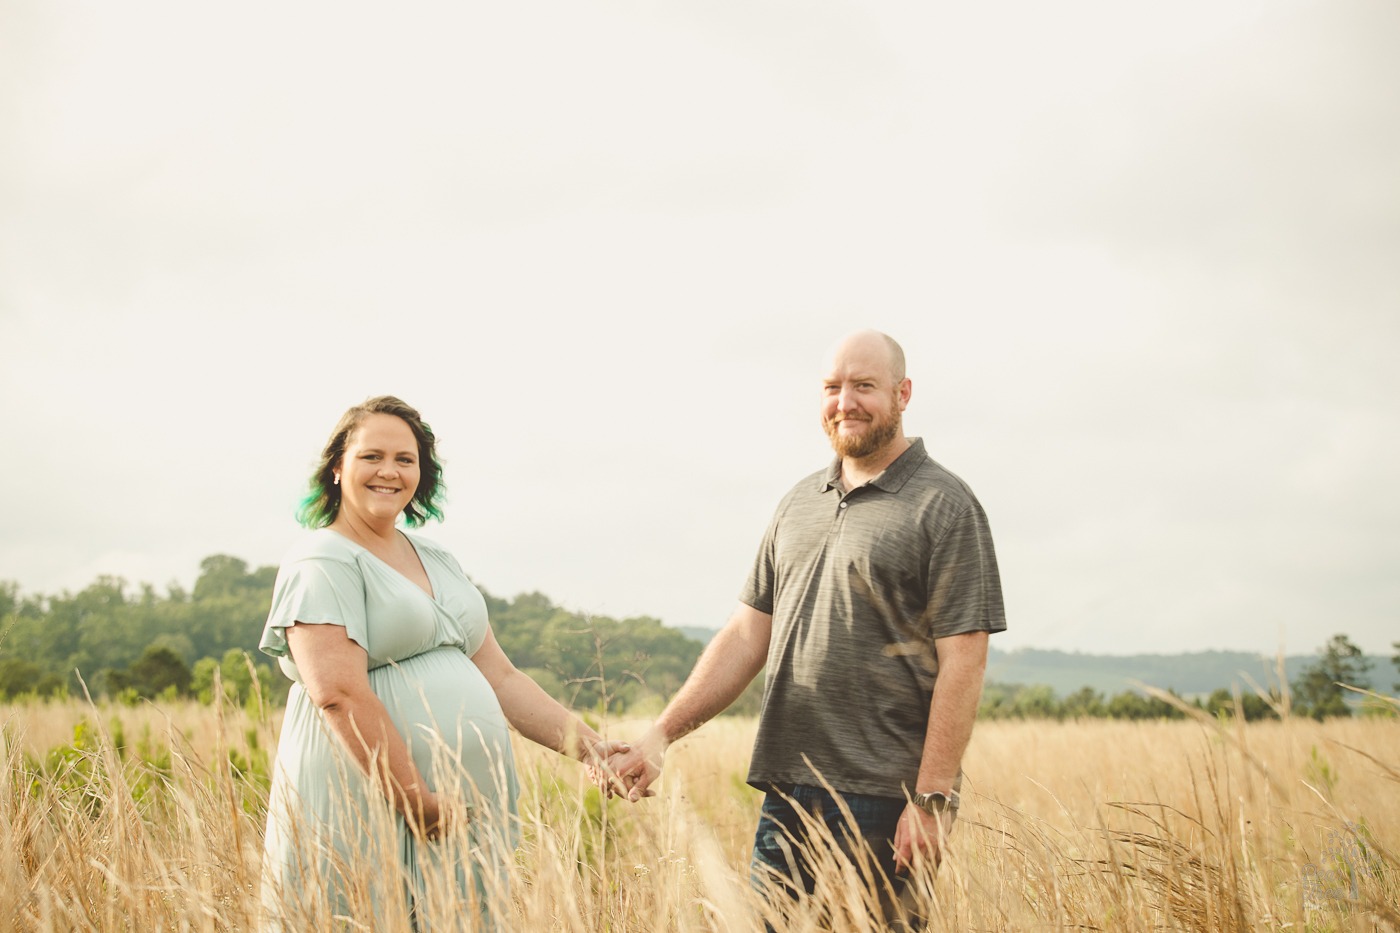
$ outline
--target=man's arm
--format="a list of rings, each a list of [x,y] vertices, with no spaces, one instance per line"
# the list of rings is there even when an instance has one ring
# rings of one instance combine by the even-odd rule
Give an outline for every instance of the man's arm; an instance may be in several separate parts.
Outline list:
[[[726,624],[705,649],[682,687],[651,727],[629,752],[614,756],[608,763],[617,780],[609,792],[615,792],[620,781],[632,801],[655,794],[649,787],[659,774],[667,746],[692,731],[729,706],[744,690],[766,663],[771,635],[772,616],[741,602]]]
[[[935,639],[938,669],[915,792],[951,792],[973,729],[981,694],[988,649],[988,632],[973,632]],[[900,818],[894,841],[897,872],[907,871],[916,858],[940,860],[942,844],[952,824],[951,813],[937,817],[910,803]]]

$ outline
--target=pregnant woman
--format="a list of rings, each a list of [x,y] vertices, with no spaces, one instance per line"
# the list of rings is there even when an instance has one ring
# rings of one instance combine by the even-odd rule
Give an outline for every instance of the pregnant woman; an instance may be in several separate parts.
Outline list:
[[[293,681],[280,734],[265,837],[262,900],[269,930],[476,928],[501,926],[506,870],[514,849],[516,780],[507,723],[527,738],[596,767],[622,745],[605,741],[511,664],[490,630],[484,599],[447,550],[397,528],[400,516],[413,528],[440,515],[442,482],[433,433],[416,410],[392,396],[381,396],[346,411],[326,445],[298,519],[313,530],[284,558],[261,644]]]

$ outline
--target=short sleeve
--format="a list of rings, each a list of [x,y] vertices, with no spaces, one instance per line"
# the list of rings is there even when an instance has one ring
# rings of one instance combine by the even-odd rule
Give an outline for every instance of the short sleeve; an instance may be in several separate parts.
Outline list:
[[[775,543],[778,517],[776,513],[768,527],[760,546],[750,573],[740,593],[739,600],[745,604],[763,613],[772,614],[774,609],[775,589]]]
[[[957,517],[935,545],[929,568],[926,625],[931,638],[937,638],[977,631],[997,632],[1007,629],[997,561],[987,518],[979,503],[974,500]]]
[[[271,608],[259,646],[264,653],[279,658],[289,655],[284,631],[296,623],[340,625],[346,629],[347,637],[369,651],[364,580],[358,565],[353,562],[323,558],[304,558],[285,565],[280,569],[275,583]]]

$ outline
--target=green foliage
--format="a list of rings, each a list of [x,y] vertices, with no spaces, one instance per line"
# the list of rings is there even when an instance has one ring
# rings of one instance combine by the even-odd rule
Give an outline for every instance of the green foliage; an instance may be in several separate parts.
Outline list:
[[[192,673],[190,692],[203,704],[213,704],[215,697],[216,681],[225,703],[246,707],[255,713],[260,699],[264,705],[274,702],[273,685],[285,686],[289,683],[280,674],[274,676],[270,666],[254,660],[252,655],[239,648],[229,648],[218,661],[211,657],[202,658],[196,663]],[[285,700],[285,688],[276,699]]]
[[[201,573],[192,594],[173,584],[163,597],[147,584],[132,592],[124,580],[104,575],[79,592],[47,597],[21,597],[16,584],[0,582],[0,694],[81,692],[80,674],[95,691],[114,694],[130,689],[145,697],[154,697],[174,686],[178,693],[189,689],[180,672],[200,657],[222,657],[231,647],[255,653],[270,601],[276,568],[264,567],[253,570],[237,558],[217,554],[201,561]]]
[[[1150,696],[1134,691],[1125,691],[1112,698],[1107,705],[1106,713],[1110,718],[1130,720],[1146,720],[1177,719],[1184,718],[1185,714],[1180,708],[1155,696]],[[1174,691],[1169,690],[1169,694],[1179,697]]]
[[[130,691],[142,698],[152,698],[160,694],[172,691],[177,695],[183,695],[189,692],[192,674],[190,668],[180,656],[168,647],[152,645],[143,652],[140,658],[124,671],[109,670],[105,677],[108,690],[120,694]]]
[[[174,804],[166,790],[174,773],[171,748],[153,736],[148,722],[136,742],[129,742],[120,717],[112,716],[106,735],[84,717],[74,725],[72,741],[53,747],[41,756],[25,753],[17,768],[15,786],[26,788],[31,798],[61,801],[62,805],[96,819],[109,804],[114,791],[122,787],[145,813]],[[267,754],[258,749],[255,735],[247,745],[256,766],[234,771],[234,776],[245,780],[240,786],[253,807],[266,806]],[[229,751],[231,761],[241,754],[236,750]],[[6,725],[6,740],[11,739]]]
[[[152,698],[192,695],[212,704],[218,682],[225,702],[256,708],[284,701],[290,684],[257,649],[276,576],[276,567],[250,568],[245,561],[226,555],[213,555],[200,562],[200,576],[191,592],[172,584],[163,596],[146,584],[134,591],[120,578],[101,576],[82,591],[44,598],[21,595],[18,585],[0,580],[0,698],[55,695],[81,690],[78,673],[95,692],[133,703]],[[649,616],[621,619],[575,613],[557,606],[537,591],[506,600],[483,592],[497,638],[515,665],[530,674],[546,691],[568,705],[599,714],[655,715],[681,686],[702,651],[702,642]],[[987,682],[980,713],[987,718],[1072,718],[1175,719],[1184,715],[1173,704],[1129,690],[1110,695],[1104,684],[1122,684],[1129,675],[1147,683],[1163,683],[1180,658],[1101,658],[1027,649],[1009,654],[992,651],[991,675],[1013,660],[1029,671],[1042,662],[1057,671],[1056,685],[1083,672],[1078,688],[1048,685]],[[1297,709],[1312,716],[1351,714],[1339,682],[1367,687],[1368,660],[1343,635],[1332,638],[1317,663],[1303,668],[1294,688]],[[755,716],[761,707],[763,677],[759,675],[727,712]],[[1234,696],[1222,687],[1197,706],[1219,716],[1235,715]],[[1239,698],[1246,720],[1275,716],[1270,704],[1249,691]],[[1112,661],[1112,671],[1090,667]],[[1400,671],[1400,641],[1393,661]]]
[[[1022,711],[1024,702],[1031,688],[1020,684],[1006,684],[995,682],[988,682],[984,684],[979,706],[979,717],[986,719],[1027,718]],[[1053,700],[1054,694],[1048,688],[1044,688]]]
[[[1106,715],[1106,704],[1103,695],[1090,687],[1086,686],[1066,697],[1062,705],[1062,712],[1063,718],[1077,718],[1100,717]]]
[[[1061,700],[1050,686],[1041,684],[1033,685],[991,683],[985,685],[979,709],[979,717],[987,719],[1045,719],[1060,720],[1080,718],[1107,718],[1137,720],[1180,719],[1186,714],[1169,702],[1133,691],[1125,691],[1108,698],[1092,688],[1084,687]],[[1174,691],[1167,691],[1173,696],[1180,698]]]
[[[53,793],[77,810],[94,819],[101,811],[106,797],[100,786],[99,776],[100,740],[96,730],[86,719],[75,723],[72,742],[49,750],[42,760],[25,754],[23,782],[28,785],[30,795],[37,797],[46,792]]]
[[[1400,674],[1400,641],[1392,642],[1392,648],[1394,653],[1391,659],[1393,665]],[[1400,692],[1400,680],[1393,684],[1392,689],[1397,692]]]
[[[50,672],[46,672],[37,664],[31,661],[12,657],[0,658],[0,699],[11,699],[25,695],[42,696],[52,696],[65,692],[66,689],[62,678]]]
[[[256,726],[245,730],[245,751],[230,747],[228,754],[229,769],[240,796],[240,804],[246,813],[259,814],[265,806],[271,783],[271,759],[268,751],[261,746]]]
[[[240,705],[283,702],[290,684],[257,649],[275,581],[276,567],[250,568],[245,561],[224,554],[204,558],[192,593],[172,585],[163,597],[148,585],[133,592],[122,579],[102,576],[82,591],[45,598],[24,598],[14,583],[0,583],[0,697],[82,690],[74,671],[80,672],[91,690],[130,702],[161,696],[194,695],[207,704],[213,702],[216,677],[226,701]],[[548,692],[572,706],[614,713],[631,708],[658,709],[678,689],[699,655],[701,644],[649,617],[619,620],[564,611],[536,592],[508,601],[485,594],[498,639],[517,666],[530,672]],[[760,683],[735,706],[735,712],[755,712]]]
[[[1337,783],[1339,776],[1337,772],[1329,762],[1322,756],[1315,745],[1310,748],[1310,755],[1309,760],[1305,766],[1305,779],[1325,796],[1330,798]]]
[[[1352,715],[1343,684],[1366,689],[1370,686],[1368,672],[1371,664],[1359,647],[1353,644],[1345,634],[1333,636],[1323,648],[1317,662],[1305,669],[1299,679],[1293,684],[1294,704],[1297,711],[1319,720],[1329,717]]]
[[[1255,721],[1263,719],[1277,719],[1278,715],[1274,708],[1280,704],[1281,699],[1277,691],[1271,691],[1268,701],[1254,692],[1239,694],[1238,706],[1246,721]],[[1231,718],[1237,715],[1236,696],[1224,687],[1211,692],[1205,703],[1206,711],[1218,717]]]
[[[618,620],[603,616],[587,616],[563,610],[540,593],[527,593],[510,602],[485,594],[497,640],[516,666],[531,672],[546,690],[571,706],[615,713],[669,697],[680,687],[700,654],[701,644],[647,616]]]
[[[979,713],[983,718],[996,719],[1005,718],[1026,719],[1061,718],[1062,712],[1058,699],[1052,689],[1045,685],[1028,685],[987,683],[984,688]]]

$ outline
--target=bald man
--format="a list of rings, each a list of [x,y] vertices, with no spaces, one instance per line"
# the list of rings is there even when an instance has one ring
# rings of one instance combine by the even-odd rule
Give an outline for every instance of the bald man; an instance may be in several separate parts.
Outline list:
[[[632,750],[613,759],[617,791],[634,800],[651,795],[668,746],[726,708],[767,664],[767,680],[748,782],[766,793],[753,853],[754,883],[799,898],[813,890],[813,872],[806,847],[788,842],[810,837],[810,814],[829,826],[833,840],[860,839],[890,885],[881,892],[899,894],[915,864],[937,865],[957,812],[962,758],[971,734],[981,690],[989,633],[1006,629],[998,570],[986,515],[966,484],[929,457],[920,438],[905,438],[901,418],[912,396],[902,348],[883,333],[861,330],[836,344],[822,381],[821,421],[837,456],[827,468],[800,481],[778,505],[732,617],[707,647],[683,687]],[[880,907],[896,927],[908,919],[887,895]],[[846,851],[856,857],[866,850],[858,844]]]

